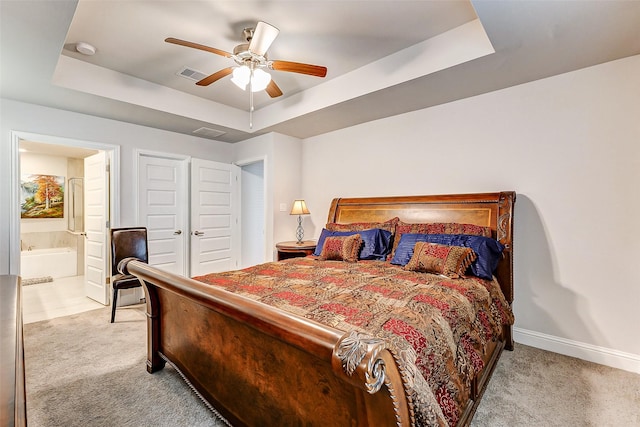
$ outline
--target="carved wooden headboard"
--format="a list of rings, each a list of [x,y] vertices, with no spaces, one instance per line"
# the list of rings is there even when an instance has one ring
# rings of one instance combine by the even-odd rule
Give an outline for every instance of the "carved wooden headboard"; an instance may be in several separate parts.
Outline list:
[[[491,227],[494,238],[506,246],[503,255],[495,273],[508,302],[513,303],[513,211],[516,195],[512,190],[503,192],[468,194],[384,197],[348,198],[337,198],[333,200],[329,211],[328,222],[344,223],[359,222],[382,222],[398,216],[402,222],[413,223],[455,222]]]

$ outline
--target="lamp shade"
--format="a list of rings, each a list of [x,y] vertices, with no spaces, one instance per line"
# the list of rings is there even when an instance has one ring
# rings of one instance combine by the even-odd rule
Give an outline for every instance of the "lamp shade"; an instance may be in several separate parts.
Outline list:
[[[250,79],[251,71],[248,66],[242,66],[236,67],[233,71],[231,81],[242,90],[246,90],[246,87]]]
[[[309,210],[307,208],[305,201],[301,199],[298,199],[294,200],[290,214],[293,215],[303,215],[310,214]]]
[[[255,92],[264,90],[271,81],[271,75],[261,69],[256,69],[253,71],[252,82],[252,91]]]

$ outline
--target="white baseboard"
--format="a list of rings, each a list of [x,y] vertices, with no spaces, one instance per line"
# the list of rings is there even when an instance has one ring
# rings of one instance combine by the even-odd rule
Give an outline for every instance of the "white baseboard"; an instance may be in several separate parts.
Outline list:
[[[515,327],[513,329],[514,342],[554,352],[592,362],[627,371],[640,374],[640,355],[631,354],[607,348],[545,334]]]

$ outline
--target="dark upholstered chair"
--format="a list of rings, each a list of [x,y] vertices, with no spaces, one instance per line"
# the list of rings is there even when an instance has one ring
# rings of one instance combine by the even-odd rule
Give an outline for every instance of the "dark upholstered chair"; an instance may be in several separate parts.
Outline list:
[[[147,229],[144,227],[129,227],[127,228],[115,228],[111,229],[111,270],[112,278],[111,282],[113,290],[111,318],[111,323],[114,323],[118,292],[121,289],[128,289],[142,286],[140,282],[136,276],[122,274],[118,272],[117,267],[121,260],[127,258],[134,257],[143,262],[148,263],[148,252]]]

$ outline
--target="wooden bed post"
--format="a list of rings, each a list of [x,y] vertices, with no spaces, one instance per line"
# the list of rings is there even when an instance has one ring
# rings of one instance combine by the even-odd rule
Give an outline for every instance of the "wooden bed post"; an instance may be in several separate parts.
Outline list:
[[[165,360],[161,358],[159,353],[160,345],[161,328],[160,323],[160,311],[156,287],[140,279],[145,290],[146,300],[147,330],[147,372],[152,373],[163,369],[165,365]]]
[[[514,299],[513,257],[513,244],[514,206],[516,198],[516,193],[512,191],[507,192],[501,192],[498,207],[497,238],[501,243],[505,244],[505,249],[503,253],[506,261],[501,263],[500,269],[496,271],[496,276],[501,284],[505,298],[511,307]],[[512,329],[512,325],[504,326],[505,349],[512,351],[514,348],[514,343]]]
[[[160,310],[157,292],[157,288],[151,284],[139,278],[138,279],[141,283],[145,293],[147,324],[147,372],[153,373],[163,369],[165,365],[165,360],[160,357],[159,348],[160,350]],[[117,269],[123,274],[130,274],[127,267],[130,261],[139,261],[135,258],[128,258],[121,261]]]

